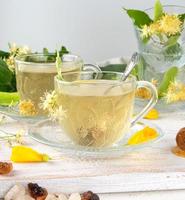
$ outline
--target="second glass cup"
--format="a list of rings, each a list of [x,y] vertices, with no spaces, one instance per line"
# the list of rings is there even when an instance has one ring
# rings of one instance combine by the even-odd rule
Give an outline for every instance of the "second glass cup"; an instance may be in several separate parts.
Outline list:
[[[45,92],[49,92],[54,90],[54,77],[57,73],[55,64],[56,54],[39,54],[35,53],[37,54],[32,54],[24,55],[16,57],[15,61],[16,65],[16,75],[17,89],[20,96],[21,101],[31,101],[34,105],[38,115],[42,115],[46,113],[40,108],[40,104],[41,98]],[[66,54],[62,56],[62,74],[69,72],[79,72],[82,70],[86,70],[101,71],[98,66],[92,65],[85,65],[81,57],[71,54]],[[75,77],[70,77],[73,78]]]

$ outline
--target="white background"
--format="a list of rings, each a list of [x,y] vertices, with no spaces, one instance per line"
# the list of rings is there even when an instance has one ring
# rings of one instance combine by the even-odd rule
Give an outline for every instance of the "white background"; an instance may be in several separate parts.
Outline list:
[[[144,9],[150,7],[154,4],[154,0],[0,0],[0,49],[7,49],[7,42],[15,42],[19,44],[27,44],[33,49],[39,51],[45,46],[51,49],[51,51],[54,50],[62,44],[66,45],[71,51],[82,56],[87,61],[91,62],[104,60],[108,58],[123,56],[129,56],[137,47],[131,22],[122,9],[122,7]],[[185,0],[162,0],[162,4],[174,4],[185,5]]]

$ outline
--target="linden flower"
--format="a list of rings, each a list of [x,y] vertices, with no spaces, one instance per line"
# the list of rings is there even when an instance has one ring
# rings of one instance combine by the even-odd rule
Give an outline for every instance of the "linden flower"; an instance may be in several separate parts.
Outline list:
[[[156,34],[161,32],[161,27],[159,22],[158,21],[156,22],[151,24],[149,27],[151,35]]]
[[[24,138],[23,140],[24,135],[24,131],[23,130],[19,130],[15,133],[16,134],[8,137],[7,136],[7,141],[10,147],[14,146],[15,145],[20,145],[24,144]]]
[[[161,32],[161,28],[159,22],[156,22],[149,25],[150,26],[144,25],[142,29],[142,34],[140,35],[144,38],[146,38],[153,35],[158,33]]]
[[[143,99],[150,99],[151,98],[151,94],[149,90],[145,88],[138,88],[136,92],[136,96]]]
[[[46,92],[44,95],[44,97],[41,97],[41,102],[40,107],[44,110],[49,112],[53,112],[53,110],[55,110],[57,106],[57,95],[55,91],[51,92],[53,93]]]
[[[16,54],[18,49],[18,45],[17,47],[16,43],[9,43],[9,46],[10,54]]]
[[[31,49],[27,46],[19,46],[15,43],[9,43],[9,46],[10,54],[15,56],[16,55],[21,55],[31,53]]]
[[[150,27],[146,25],[144,25],[142,29],[142,35],[141,33],[142,38],[146,38],[150,36],[151,34]]]
[[[150,99],[151,97],[151,93],[148,89],[144,88],[138,88],[136,92],[136,96],[143,99]],[[151,83],[155,86],[157,86],[158,82],[157,80],[153,79],[152,78]]]
[[[10,56],[6,59],[5,58],[5,62],[6,62],[8,66],[11,71],[14,71],[15,67],[15,58],[17,55],[21,55],[31,53],[31,49],[27,46],[19,46],[15,44],[17,43],[9,43]]]
[[[155,86],[157,87],[158,83],[158,80],[157,80],[153,78],[152,77],[151,83]]]
[[[185,99],[185,84],[177,82],[176,80],[175,82],[173,82],[170,84],[166,94],[165,93],[165,98],[167,103],[173,103],[179,101],[184,101]]]
[[[55,91],[54,91],[50,93],[49,92],[45,93],[44,97],[41,98],[41,102],[40,106],[43,110],[47,111],[50,118],[55,121],[56,120],[61,120],[66,116],[66,112],[63,108],[62,106],[58,106],[57,101],[57,95]]]
[[[8,59],[5,60],[5,61],[7,64],[10,70],[13,71],[15,68],[15,56],[14,55],[10,55]]]
[[[29,101],[23,100],[25,101],[21,101],[19,104],[19,111],[21,115],[26,116],[33,116],[37,114],[36,109],[32,101],[28,100]]]
[[[179,16],[174,15],[170,15],[166,14],[161,18],[160,22],[159,20],[161,31],[165,34],[169,36],[174,35],[175,35],[181,32],[182,28],[182,24],[181,20],[177,17]]]
[[[182,23],[178,16],[177,15],[173,15],[165,14],[161,19],[155,22],[150,24],[149,26],[145,25],[144,25],[142,29],[142,34],[140,35],[144,38],[146,38],[150,36],[160,34],[164,34],[168,36],[172,36],[177,34],[181,32],[182,30]]]
[[[23,130],[18,130],[15,134],[13,133],[9,133],[2,130],[0,130],[0,140],[7,142],[10,147],[11,145],[11,147],[18,144],[23,144],[24,142],[23,138],[25,134]]]
[[[19,47],[18,51],[18,55],[21,55],[31,53],[31,49],[27,46],[22,46],[24,47]]]
[[[25,142],[23,141],[24,131],[22,130],[20,130],[16,132],[15,136],[15,140],[17,144],[22,144]]]
[[[49,113],[50,118],[54,121],[58,120],[61,121],[66,117],[66,111],[62,108],[64,107],[60,106],[52,112]]]

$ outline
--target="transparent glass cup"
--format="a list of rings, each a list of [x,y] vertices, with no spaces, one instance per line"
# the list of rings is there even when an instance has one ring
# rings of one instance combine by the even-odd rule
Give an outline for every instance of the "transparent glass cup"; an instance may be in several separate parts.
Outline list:
[[[142,30],[134,26],[138,45],[139,52],[141,57],[141,61],[139,67],[137,68],[140,80],[145,80],[154,82],[159,89],[162,83],[165,78],[165,73],[169,70],[174,67],[178,67],[178,73],[175,78],[176,82],[177,82],[183,85],[185,84],[185,78],[184,80],[185,70],[185,24],[184,22],[182,32],[178,35],[171,37],[172,40],[175,36],[177,40],[171,43],[169,37],[164,36],[161,38],[156,35],[152,36],[147,42],[144,42],[142,36]],[[158,103],[159,109],[163,111],[173,111],[177,109],[182,109],[185,103],[184,99],[174,100],[170,96],[160,95]],[[185,6],[167,5],[163,7],[165,13],[172,14],[181,14],[185,13]],[[144,11],[153,19],[154,8],[149,8]],[[164,94],[168,94],[168,91],[164,91]]]
[[[56,56],[55,54],[41,54],[35,53],[37,54],[29,54],[16,57],[15,61],[16,65],[16,77],[17,89],[21,100],[31,101],[34,105],[36,109],[38,115],[45,115],[44,111],[40,107],[40,101],[45,92],[48,92],[54,90],[54,78],[57,73],[55,64]],[[89,65],[85,65],[81,57],[71,54],[66,54],[62,56],[62,74],[69,72],[78,72],[82,70],[87,70],[100,71],[99,66]]]
[[[57,103],[60,109],[61,113],[58,113],[58,121],[67,136],[76,144],[84,146],[97,147],[106,147],[111,146],[122,139],[129,129],[132,126],[148,112],[157,102],[157,92],[155,87],[151,83],[144,81],[139,81],[137,82],[134,76],[129,76],[126,81],[119,81],[123,73],[111,72],[100,72],[96,73],[90,72],[70,72],[63,75],[62,81],[55,76],[55,89],[57,96]],[[133,118],[133,114],[135,94],[135,89],[141,87],[148,88],[151,92],[152,96],[149,102],[137,116]],[[76,80],[70,81],[70,77],[74,77],[75,74]]]

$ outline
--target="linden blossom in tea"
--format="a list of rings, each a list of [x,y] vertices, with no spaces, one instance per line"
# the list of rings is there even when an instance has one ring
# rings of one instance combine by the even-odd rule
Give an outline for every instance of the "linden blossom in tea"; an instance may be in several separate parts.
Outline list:
[[[40,102],[40,98],[43,96],[46,91],[52,91],[54,88],[54,77],[57,73],[57,71],[55,65],[55,58],[56,60],[55,54],[29,54],[31,55],[26,55],[20,56],[16,58],[16,75],[17,89],[20,96],[21,101],[25,100],[27,101],[31,101],[34,105],[38,114],[40,115],[45,114],[43,110],[39,107]],[[83,66],[83,62],[81,58],[75,55],[68,54],[64,54],[62,58],[62,68],[61,72],[65,74],[67,72],[76,72],[80,71]],[[74,79],[74,77],[70,78]]]
[[[134,77],[130,76],[126,81],[120,81],[122,73],[106,72],[101,72],[97,73],[89,72],[79,72],[81,73],[67,73],[63,75],[61,81],[56,75],[55,80],[55,91],[57,100],[56,101],[60,109],[57,110],[58,121],[64,131],[71,139],[75,144],[94,147],[105,147],[110,146],[121,139],[128,132],[129,128],[133,124],[150,110],[155,104],[157,100],[157,92],[154,86],[148,82],[142,81],[137,83]],[[136,83],[138,84],[138,87],[145,87],[149,88],[152,94],[152,97],[149,103],[137,117],[132,122],[133,108],[135,95]],[[78,80],[72,82],[68,81],[73,74],[77,74]],[[109,93],[105,92],[109,90]],[[59,110],[62,113],[58,113]]]

